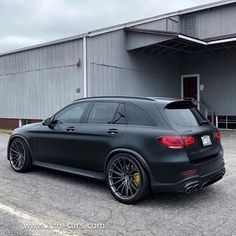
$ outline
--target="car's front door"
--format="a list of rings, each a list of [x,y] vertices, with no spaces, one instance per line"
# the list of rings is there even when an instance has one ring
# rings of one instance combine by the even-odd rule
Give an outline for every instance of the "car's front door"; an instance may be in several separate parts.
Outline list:
[[[78,159],[78,167],[85,169],[97,171],[103,171],[104,161],[108,153],[112,150],[119,147],[119,145],[124,137],[125,133],[126,126],[126,122],[124,109],[124,105],[116,102],[105,102],[102,101],[94,103],[88,116],[86,123],[82,123],[79,128],[79,135],[76,141],[76,156]]]
[[[56,114],[52,119],[52,124],[48,126],[42,126],[40,131],[38,132],[37,137],[36,155],[35,160],[38,161],[48,162],[57,164],[61,164],[72,165],[71,160],[75,159],[75,141],[78,135],[79,127],[82,118],[88,106],[88,102],[82,102],[80,103],[76,103],[69,106],[65,108]]]

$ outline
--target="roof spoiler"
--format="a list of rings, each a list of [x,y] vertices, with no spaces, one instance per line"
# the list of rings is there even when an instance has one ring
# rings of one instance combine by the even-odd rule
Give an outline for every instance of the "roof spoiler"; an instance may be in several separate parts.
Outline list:
[[[192,101],[184,100],[179,100],[181,101],[176,101],[169,103],[164,107],[167,109],[185,109],[192,108],[196,107]]]

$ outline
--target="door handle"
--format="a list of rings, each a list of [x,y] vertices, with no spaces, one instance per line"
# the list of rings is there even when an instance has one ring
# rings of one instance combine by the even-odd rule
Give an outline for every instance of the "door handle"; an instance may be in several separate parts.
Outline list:
[[[106,132],[109,134],[113,134],[112,135],[118,134],[118,129],[110,129]]]
[[[75,127],[69,127],[65,129],[69,132],[73,132],[75,129]]]

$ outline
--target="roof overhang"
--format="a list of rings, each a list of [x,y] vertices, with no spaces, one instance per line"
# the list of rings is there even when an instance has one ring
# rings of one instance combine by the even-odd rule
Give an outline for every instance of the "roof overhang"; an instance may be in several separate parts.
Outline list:
[[[236,41],[236,35],[232,36],[233,35],[228,35],[222,36],[221,40],[220,37],[218,39],[212,40],[201,40],[187,36],[182,34],[178,34],[178,37],[186,40],[200,44],[207,46],[210,45],[214,45],[219,44],[232,42]]]
[[[199,39],[195,38],[176,32],[171,32],[143,29],[133,27],[129,28],[124,28],[127,33],[127,51],[131,51],[136,50],[151,48],[151,51],[157,53],[159,48],[163,52],[164,50],[164,55],[168,51],[178,51],[188,53],[197,53],[205,51],[210,51],[214,50],[223,49],[230,47],[236,46],[236,35],[226,35],[219,37],[212,38],[206,39]]]
[[[135,50],[139,48],[147,47],[147,46],[159,44],[173,39],[177,37],[179,35],[178,34],[173,32],[153,31],[154,30],[137,29],[137,30],[133,28],[126,28],[125,30],[127,33],[127,38],[126,45],[127,51],[130,51]]]

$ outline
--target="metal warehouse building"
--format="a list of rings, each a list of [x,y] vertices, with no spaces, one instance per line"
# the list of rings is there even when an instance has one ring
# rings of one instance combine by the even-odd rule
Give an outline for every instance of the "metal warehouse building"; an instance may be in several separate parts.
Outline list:
[[[0,56],[0,128],[12,128],[24,123],[46,118],[63,106],[78,98],[89,96],[112,95],[119,95],[183,97],[196,99],[199,107],[221,128],[236,128],[236,70],[236,0],[219,2],[124,24],[90,32],[80,35],[2,54]]]

